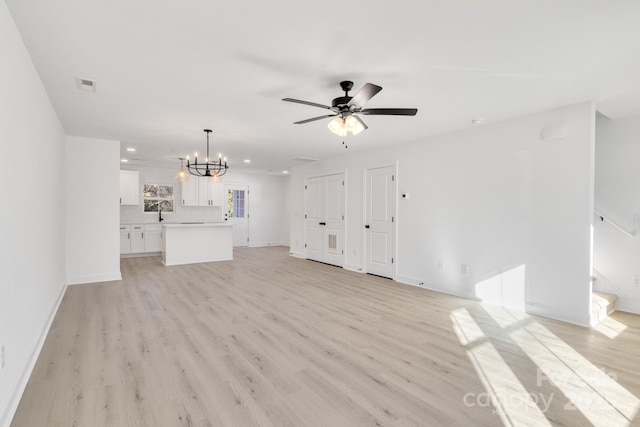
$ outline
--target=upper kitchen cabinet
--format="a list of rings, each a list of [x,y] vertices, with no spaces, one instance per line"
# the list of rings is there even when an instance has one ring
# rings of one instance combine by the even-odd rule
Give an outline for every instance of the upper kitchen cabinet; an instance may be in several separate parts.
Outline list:
[[[182,206],[222,206],[223,202],[223,184],[210,182],[210,178],[200,177],[191,177],[188,181],[182,183]]]
[[[139,171],[120,170],[120,205],[140,205],[140,200],[139,175]]]

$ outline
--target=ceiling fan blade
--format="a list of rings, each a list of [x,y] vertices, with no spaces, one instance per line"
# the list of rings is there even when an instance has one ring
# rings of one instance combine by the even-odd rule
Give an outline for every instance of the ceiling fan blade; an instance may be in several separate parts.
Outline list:
[[[331,115],[326,115],[299,121],[293,123],[296,124],[302,124],[318,120],[330,117],[333,117],[337,115],[338,114],[329,114]]]
[[[325,105],[312,102],[306,101],[290,98],[284,98],[283,101],[296,103],[313,106],[326,109],[332,109],[332,107]]]
[[[359,111],[358,113],[366,115],[397,115],[412,116],[416,115],[418,110],[414,108],[373,108],[369,109],[364,109]]]
[[[347,104],[350,107],[362,107],[365,103],[382,90],[382,87],[370,83],[366,83],[353,97]]]

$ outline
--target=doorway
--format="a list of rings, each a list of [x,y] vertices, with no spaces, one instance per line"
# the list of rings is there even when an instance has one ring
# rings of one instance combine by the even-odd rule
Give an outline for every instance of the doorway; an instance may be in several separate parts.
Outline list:
[[[366,187],[365,200],[365,223],[364,227],[365,239],[365,267],[367,273],[389,278],[394,278],[395,248],[395,165],[366,169],[365,176]]]
[[[240,185],[230,184],[225,186],[225,204],[223,208],[225,211],[225,220],[232,224],[233,242],[233,247],[249,246],[250,241],[248,224],[249,218],[249,187],[246,185]]]
[[[305,202],[306,258],[342,267],[344,263],[344,173],[336,174],[305,179]]]

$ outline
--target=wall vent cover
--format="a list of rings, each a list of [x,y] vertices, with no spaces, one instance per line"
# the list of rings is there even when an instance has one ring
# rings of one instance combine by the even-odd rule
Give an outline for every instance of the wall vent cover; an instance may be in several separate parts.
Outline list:
[[[95,92],[96,90],[96,81],[89,79],[76,77],[76,81],[78,89],[85,91]]]

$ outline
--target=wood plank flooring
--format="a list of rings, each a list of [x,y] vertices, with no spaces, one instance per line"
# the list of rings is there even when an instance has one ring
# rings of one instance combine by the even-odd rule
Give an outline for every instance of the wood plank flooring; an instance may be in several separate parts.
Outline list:
[[[11,426],[15,427],[60,426],[341,426],[604,425],[638,425],[640,321],[637,315],[614,313],[608,336],[598,331],[526,315],[289,256],[285,247],[235,249],[235,261],[168,267],[162,266],[158,257],[121,259],[123,281],[74,286],[68,288]],[[597,411],[574,396],[576,388],[597,400]]]

